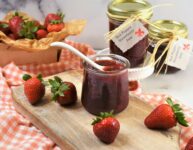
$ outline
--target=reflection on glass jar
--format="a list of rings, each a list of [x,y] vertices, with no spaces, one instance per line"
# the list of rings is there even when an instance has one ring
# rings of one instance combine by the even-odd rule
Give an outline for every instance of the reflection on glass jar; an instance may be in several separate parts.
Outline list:
[[[113,68],[111,70],[103,72],[100,71],[95,69],[86,63],[85,62],[83,63],[84,69],[84,74],[81,100],[83,105],[87,111],[93,114],[98,115],[102,112],[108,112],[112,110],[116,113],[120,112],[126,108],[128,104],[129,99],[128,80],[128,72],[129,64],[128,60],[123,57],[117,55],[111,54],[107,55],[96,55],[90,58],[92,59],[97,63],[103,66],[109,66]]]
[[[169,38],[174,35],[171,35],[171,32],[175,30],[175,36],[177,36],[181,38],[187,38],[188,36],[188,30],[185,24],[184,23],[172,20],[158,20],[151,23],[161,28],[159,29],[150,25],[149,28],[149,37],[150,45],[148,49],[148,51],[152,53],[157,42],[162,39]],[[181,69],[164,64],[163,66],[163,64],[165,61],[167,54],[167,52],[166,52],[161,59],[155,66],[155,72],[161,71],[159,72],[162,73],[174,73],[180,70]],[[169,43],[163,43],[158,49],[157,53],[156,51],[155,59],[158,59],[162,54],[164,50],[168,44]],[[162,30],[159,30],[164,28],[168,30],[167,32]]]
[[[134,15],[137,15],[145,19],[150,19],[153,13],[152,10],[151,5],[147,2],[143,0],[113,0],[108,6],[108,12],[107,12],[109,19],[109,31],[111,31],[120,26],[125,20]],[[116,54],[123,56],[129,60],[131,65],[131,67],[135,67],[142,63],[144,61],[144,57],[147,51],[148,43],[148,36],[145,36],[144,38],[132,47],[125,52],[122,52],[120,48],[116,46],[116,45],[111,39],[110,44],[111,53]],[[146,28],[147,28],[147,24],[143,23]]]

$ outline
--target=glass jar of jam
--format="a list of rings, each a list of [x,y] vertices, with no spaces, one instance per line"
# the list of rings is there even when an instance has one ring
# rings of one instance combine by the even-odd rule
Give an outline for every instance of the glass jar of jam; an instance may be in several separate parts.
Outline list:
[[[116,113],[123,111],[128,105],[129,100],[128,77],[128,69],[130,65],[128,60],[121,56],[112,54],[108,54],[110,55],[96,55],[91,57],[92,61],[93,60],[100,65],[105,66],[107,66],[104,68],[110,68],[112,69],[107,69],[103,72],[96,69],[84,62],[83,64],[84,68],[84,74],[81,100],[83,105],[87,111],[93,114],[98,115],[102,112],[108,112],[113,110],[115,114]]]
[[[153,22],[152,23],[152,24],[160,28],[160,29],[154,27],[150,25],[149,28],[149,39],[150,45],[148,49],[149,52],[152,53],[157,42],[162,39],[169,38],[174,35],[172,33],[174,29],[175,31],[175,36],[177,36],[181,38],[187,38],[188,36],[188,30],[185,24],[184,23],[172,20],[158,20]],[[160,60],[155,66],[155,72],[161,71],[159,72],[162,73],[166,73],[171,74],[169,73],[174,73],[180,70],[181,69],[164,64],[163,66],[163,64],[165,61],[167,55],[167,51]],[[162,54],[168,43],[163,43],[158,49],[155,56],[155,60],[159,58]],[[163,29],[164,28],[168,30],[168,31],[159,30],[162,29]]]
[[[118,27],[127,19],[132,16],[137,15],[142,18],[149,20],[152,17],[153,13],[151,4],[143,0],[113,0],[110,4],[109,2],[107,14],[109,19],[109,31],[111,31]],[[145,55],[146,55],[148,45],[148,36],[145,36],[145,37],[132,47],[125,52],[122,52],[120,48],[111,40],[109,44],[110,44],[110,47],[111,53],[116,54],[123,56],[129,60],[131,65],[131,67],[135,67],[142,63],[143,63]],[[148,25],[144,23],[143,23],[146,28],[147,28]]]

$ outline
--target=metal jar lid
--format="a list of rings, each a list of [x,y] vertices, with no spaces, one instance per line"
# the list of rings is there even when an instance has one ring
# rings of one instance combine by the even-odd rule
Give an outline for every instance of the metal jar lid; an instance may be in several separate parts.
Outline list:
[[[151,25],[149,25],[149,38],[156,41],[166,38],[170,38],[173,34],[171,33],[174,33],[174,35],[184,38],[187,38],[188,36],[188,31],[187,27],[184,23],[172,20],[158,20],[153,22],[152,23],[152,24],[160,28],[160,29],[157,28]],[[165,28],[167,31],[162,30]]]
[[[107,14],[109,18],[111,18],[117,20],[123,21],[127,19],[129,17],[133,15],[138,15],[143,18],[145,19],[149,19],[151,18],[153,14],[152,5],[146,1],[144,0],[113,0],[113,1],[109,3],[108,8]]]

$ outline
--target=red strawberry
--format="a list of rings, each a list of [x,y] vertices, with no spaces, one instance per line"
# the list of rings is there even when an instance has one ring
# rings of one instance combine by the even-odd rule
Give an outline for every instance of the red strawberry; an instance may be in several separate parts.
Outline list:
[[[24,84],[24,92],[30,103],[33,104],[37,103],[38,101],[42,99],[45,94],[45,86],[42,82],[42,78],[40,74],[38,77],[32,77],[28,75],[24,75],[23,78],[26,82]]]
[[[133,91],[137,90],[137,89],[139,86],[137,81],[129,81],[129,91]]]
[[[144,123],[148,128],[153,129],[161,129],[165,130],[173,127],[176,126],[177,122],[184,126],[188,127],[188,124],[183,113],[181,108],[180,108],[179,104],[174,104],[171,99],[172,98],[167,98],[167,100],[166,100],[168,104],[162,104],[155,108],[146,118],[144,122]]]
[[[16,12],[14,16],[9,20],[9,23],[10,29],[15,36],[15,37],[19,38],[20,36],[20,31],[22,27],[23,22],[24,22],[21,16],[18,16],[20,15]]]
[[[52,22],[53,21],[60,21],[61,24],[63,22],[64,14],[60,13],[54,14],[55,13],[51,13],[47,15],[44,22],[44,27],[47,28],[48,24]]]
[[[36,33],[37,40],[38,39],[45,38],[47,35],[48,34],[46,30],[43,29],[39,29]]]
[[[120,129],[120,125],[118,120],[112,117],[112,112],[110,113],[103,112],[105,113],[101,113],[100,116],[99,116],[94,120],[92,124],[93,126],[93,131],[96,136],[102,141],[105,143],[109,144],[113,142],[115,139]]]
[[[49,79],[49,82],[51,86],[51,90],[52,94],[53,94],[52,99],[58,102],[59,104],[64,105],[69,105],[75,103],[77,100],[77,94],[76,87],[70,82],[63,82],[59,77],[55,76],[54,79],[53,81],[53,79]]]
[[[57,32],[61,31],[64,27],[64,23],[59,23],[53,24],[55,23],[50,23],[49,25],[48,23],[47,30],[49,32]]]
[[[187,144],[185,148],[185,150],[193,150],[193,137],[191,138],[190,139]]]
[[[1,31],[5,34],[7,35],[9,32],[10,31],[9,24],[5,22],[0,21],[0,31]]]

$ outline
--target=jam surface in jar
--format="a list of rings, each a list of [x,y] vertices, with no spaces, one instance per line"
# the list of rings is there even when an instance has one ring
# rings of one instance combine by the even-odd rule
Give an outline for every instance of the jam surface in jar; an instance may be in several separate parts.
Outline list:
[[[96,60],[95,62],[101,65],[106,67],[108,69],[104,72],[101,72],[95,69],[88,65],[86,67],[84,70],[84,75],[82,91],[82,96],[81,100],[83,105],[87,111],[93,114],[98,115],[102,112],[108,112],[113,110],[115,114],[116,113],[120,112],[125,109],[128,105],[129,100],[128,91],[129,93],[128,84],[128,71],[127,67],[125,70],[125,64],[116,60]]]

